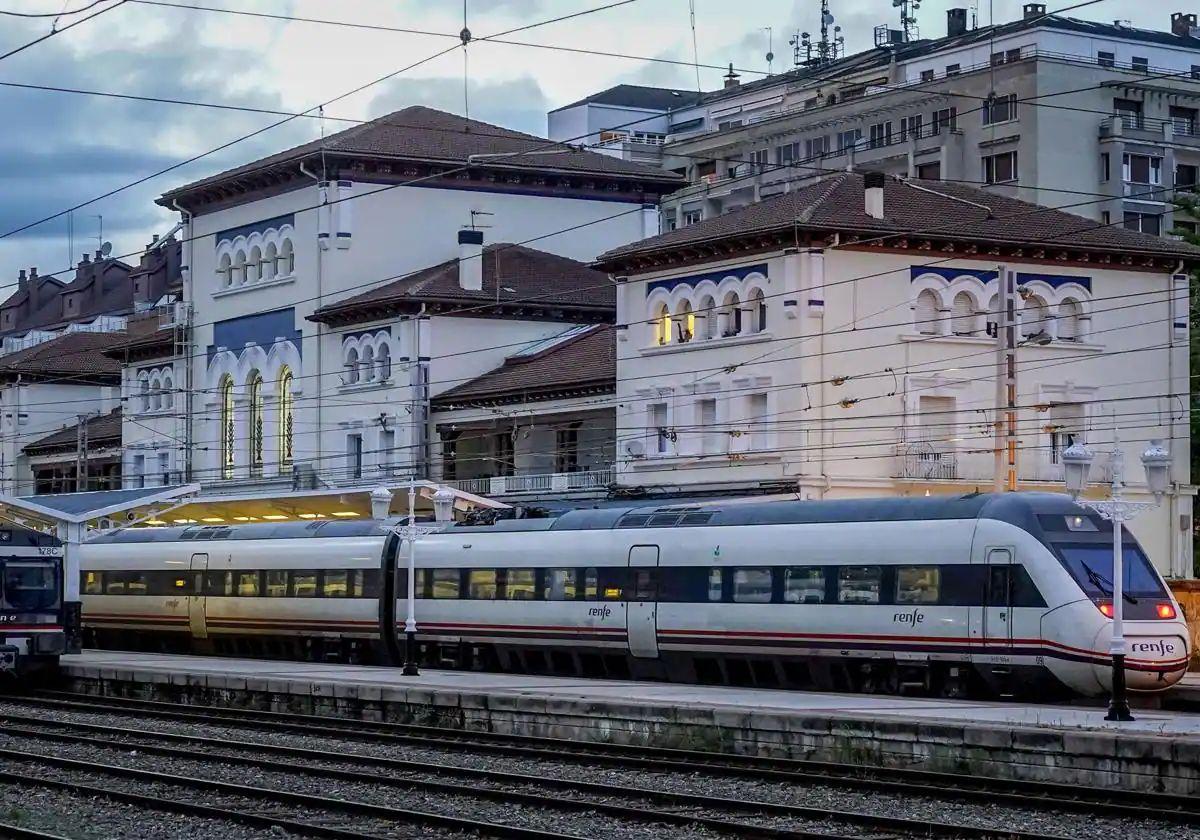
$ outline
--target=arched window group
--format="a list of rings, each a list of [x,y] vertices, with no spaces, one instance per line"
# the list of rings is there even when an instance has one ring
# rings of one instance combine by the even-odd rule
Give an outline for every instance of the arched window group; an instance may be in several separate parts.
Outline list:
[[[291,225],[285,225],[279,230],[272,228],[262,232],[256,232],[247,237],[239,236],[232,240],[223,240],[218,244],[217,261],[218,289],[228,289],[291,276],[295,269],[295,260]]]
[[[994,335],[1001,318],[997,281],[993,279],[986,284],[974,277],[965,275],[952,281],[933,274],[916,278],[913,285],[912,326],[914,332],[928,336],[975,336]],[[1044,281],[1031,281],[1015,301],[1015,317],[1021,339],[1069,341],[1085,341],[1089,325],[1087,309],[1089,295],[1083,283],[1064,283],[1053,287]]]
[[[685,285],[676,286],[673,290],[656,290],[650,294],[647,316],[653,344],[660,346],[712,340],[764,332],[768,327],[768,307],[766,294],[759,284],[765,282],[761,276],[752,274],[744,278],[729,277],[719,284],[705,280],[695,288]]]
[[[392,377],[392,369],[391,335],[388,331],[382,330],[373,334],[363,334],[346,338],[343,343],[343,365],[344,369],[343,382],[347,385],[388,382]]]
[[[138,374],[135,399],[136,409],[143,413],[166,411],[173,410],[175,403],[175,389],[172,369],[168,367],[144,370]]]
[[[238,461],[237,450],[239,445],[244,447],[246,464],[252,477],[263,476],[267,458],[268,442],[267,381],[260,370],[252,370],[245,382],[244,428],[239,432],[238,407],[235,379],[228,373],[221,377],[218,388],[220,456],[220,473],[223,479],[234,478]],[[290,367],[282,365],[275,380],[276,424],[275,430],[276,448],[275,454],[280,474],[290,473],[294,462],[294,375]],[[240,433],[245,435],[244,441],[239,441]]]

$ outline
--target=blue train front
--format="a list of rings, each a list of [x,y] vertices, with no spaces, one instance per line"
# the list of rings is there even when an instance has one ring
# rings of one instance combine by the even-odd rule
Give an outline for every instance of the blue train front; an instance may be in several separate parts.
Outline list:
[[[79,616],[77,605],[65,605],[63,595],[63,570],[64,554],[61,542],[52,536],[16,526],[0,527],[0,680],[11,684],[14,677],[21,680],[53,672],[68,643],[68,628],[78,626]]]

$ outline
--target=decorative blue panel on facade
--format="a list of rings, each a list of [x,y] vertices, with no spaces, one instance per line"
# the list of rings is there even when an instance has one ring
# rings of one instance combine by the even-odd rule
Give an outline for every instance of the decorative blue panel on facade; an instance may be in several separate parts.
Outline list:
[[[1030,273],[1017,273],[1017,280],[1020,285],[1033,282],[1043,282],[1055,288],[1072,283],[1077,284],[1091,292],[1091,277],[1070,276]]]
[[[757,273],[767,277],[768,273],[767,263],[749,266],[723,270],[696,275],[653,281],[647,284],[647,295],[659,288],[671,290],[681,285],[695,286],[707,280],[718,284],[726,278],[733,277],[740,280],[751,274]]]
[[[922,276],[933,274],[949,282],[964,276],[975,278],[986,284],[996,279],[997,271],[933,266],[910,266],[910,282]],[[1055,288],[1072,282],[1091,292],[1091,277],[1018,272],[1016,276],[1018,284],[1043,282]]]
[[[356,339],[365,336],[373,336],[381,332],[385,333],[390,336],[392,335],[391,325],[387,325],[374,328],[347,333],[342,333],[343,343],[352,339]]]
[[[303,354],[301,331],[296,328],[294,308],[289,308],[269,312],[258,313],[218,322],[213,325],[213,337],[214,343],[206,349],[210,363],[219,346],[236,353],[240,352],[250,342],[268,350],[275,343],[276,337],[291,340],[299,353]]]
[[[235,239],[240,236],[249,236],[255,233],[262,233],[270,229],[279,229],[285,225],[294,226],[294,213],[276,217],[221,231],[215,234],[215,240],[218,244],[224,241]]]

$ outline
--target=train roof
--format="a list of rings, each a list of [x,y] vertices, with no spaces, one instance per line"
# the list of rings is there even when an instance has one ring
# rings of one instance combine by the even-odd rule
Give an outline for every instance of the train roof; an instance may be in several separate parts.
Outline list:
[[[970,494],[961,496],[905,497],[819,501],[786,501],[695,504],[580,508],[553,517],[500,520],[490,525],[444,526],[458,532],[485,533],[640,528],[839,523],[879,521],[931,521],[989,519],[1007,522],[1037,534],[1040,529],[1035,519],[1039,514],[1078,513],[1082,510],[1066,495],[1042,493]],[[395,522],[322,520],[318,521],[123,529],[91,540],[95,543],[134,543],[200,540],[256,540],[384,536]]]
[[[62,547],[62,542],[55,536],[16,524],[6,523],[0,526],[0,556],[5,548]]]

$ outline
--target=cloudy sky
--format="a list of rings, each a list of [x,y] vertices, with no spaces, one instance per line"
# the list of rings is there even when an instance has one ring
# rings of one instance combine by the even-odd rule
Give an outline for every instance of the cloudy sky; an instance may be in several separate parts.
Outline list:
[[[31,223],[140,180],[146,181],[73,211],[74,261],[84,249],[96,250],[100,224],[116,255],[134,252],[176,220],[152,201],[168,188],[319,136],[319,120],[298,118],[154,178],[161,171],[281,120],[269,115],[30,89],[13,85],[38,85],[297,112],[392,73],[454,44],[454,38],[342,27],[183,8],[191,4],[457,35],[464,22],[458,0],[181,0],[171,3],[132,1],[0,62],[0,294],[6,294],[20,267],[38,266],[41,275],[63,271],[70,266],[66,215],[15,233]],[[636,59],[590,56],[539,48],[480,42],[469,48],[469,96],[471,116],[543,136],[547,110],[620,82],[695,88],[695,69]],[[510,35],[515,40],[689,61],[693,50],[688,0],[637,0],[620,7]],[[766,70],[767,26],[772,28],[777,71],[786,67],[790,32],[816,28],[819,0],[695,0],[696,45],[701,62]],[[325,110],[327,132],[339,129],[335,117],[370,118],[413,103],[463,112],[463,51],[455,51],[334,102]],[[603,0],[467,0],[469,27],[476,38],[606,4]],[[890,0],[831,0],[851,52],[870,46],[872,26],[896,18]],[[1167,29],[1174,4],[1136,0],[1104,0],[1072,14],[1098,20],[1126,19],[1145,28]],[[50,20],[0,17],[0,55],[50,31]],[[52,14],[86,7],[88,0],[0,0],[0,10]],[[919,18],[926,36],[944,35],[946,7],[970,4],[970,0],[924,0]],[[1020,13],[1021,0],[977,0],[980,22],[1009,20]],[[720,86],[721,71],[704,69],[699,76],[704,90]],[[1050,1],[1051,10],[1079,0]],[[62,27],[81,16],[61,18]]]

